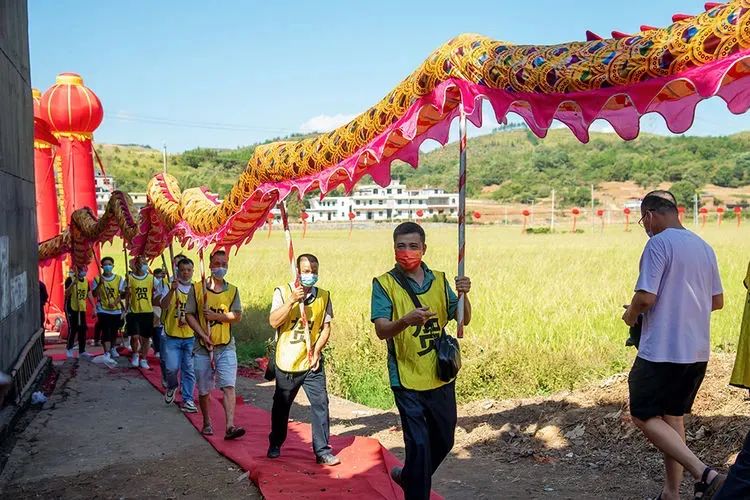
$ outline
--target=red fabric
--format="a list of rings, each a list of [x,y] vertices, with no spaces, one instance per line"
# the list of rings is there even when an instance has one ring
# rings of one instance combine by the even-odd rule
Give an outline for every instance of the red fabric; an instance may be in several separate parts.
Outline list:
[[[399,461],[375,439],[357,436],[331,436],[330,443],[336,454],[342,459],[342,464],[334,467],[326,467],[316,464],[311,445],[311,428],[309,424],[290,422],[288,438],[283,447],[281,459],[271,460],[266,458],[270,428],[270,412],[246,404],[238,395],[234,424],[247,430],[245,436],[235,441],[225,441],[223,437],[225,430],[221,390],[214,390],[211,395],[210,413],[215,435],[206,438],[217,451],[251,473],[250,477],[267,500],[284,499],[380,498],[399,500],[404,498],[402,490],[390,478],[390,468],[400,465]],[[151,370],[139,370],[153,386],[163,393],[158,358],[149,358]],[[185,415],[198,431],[202,426],[202,415],[198,413]],[[436,500],[443,498],[433,492],[431,498]]]

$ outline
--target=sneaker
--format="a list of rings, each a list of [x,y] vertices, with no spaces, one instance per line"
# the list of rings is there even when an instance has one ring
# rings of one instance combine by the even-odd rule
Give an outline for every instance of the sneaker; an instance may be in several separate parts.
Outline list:
[[[143,369],[150,369],[150,367],[146,359],[145,358],[140,360],[140,368]]]
[[[186,401],[181,408],[182,411],[186,413],[197,413],[198,409],[193,401]]]
[[[133,350],[131,348],[131,344],[130,337],[126,337],[126,338],[123,343],[123,347],[124,347],[129,350]]]
[[[116,349],[114,347],[112,348],[111,348],[109,352],[110,356],[112,359],[116,359],[120,357],[120,356]]]
[[[135,368],[138,368],[139,364],[139,356],[138,354],[134,354],[131,359],[131,366]]]
[[[109,352],[105,352],[103,355],[103,358],[105,363],[109,363],[113,361]]]
[[[66,357],[67,359],[71,359],[74,357],[72,349],[66,349]]]
[[[172,388],[174,389],[168,389],[165,394],[164,399],[166,404],[171,404],[173,403],[175,398],[176,388]]]
[[[155,355],[156,358],[159,359],[161,358],[160,353],[161,352],[156,352]]]
[[[317,464],[329,466],[334,466],[338,465],[342,462],[338,457],[334,455],[329,453],[329,454],[318,456],[316,460]]]
[[[269,446],[267,453],[267,458],[272,459],[274,459],[279,458],[280,454],[280,447],[276,446]]]

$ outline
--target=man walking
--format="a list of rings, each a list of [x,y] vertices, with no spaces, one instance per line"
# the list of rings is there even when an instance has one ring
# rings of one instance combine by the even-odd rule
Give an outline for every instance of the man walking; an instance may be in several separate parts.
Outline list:
[[[318,464],[333,466],[340,464],[340,459],[333,454],[329,441],[329,404],[322,352],[330,337],[330,324],[333,314],[329,292],[315,286],[319,276],[319,261],[313,254],[302,254],[297,259],[297,271],[300,277],[300,284],[290,283],[275,289],[269,320],[270,325],[276,329],[275,368],[275,389],[272,411],[272,428],[269,438],[268,458],[278,458],[287,434],[288,420],[291,406],[300,388],[304,389],[311,406],[312,418],[313,449]],[[300,304],[304,304],[305,314],[309,325],[311,354],[308,358],[305,330],[300,311]]]
[[[455,380],[446,382],[438,378],[435,341],[451,319],[455,319],[458,300],[443,272],[432,270],[422,261],[427,249],[425,232],[420,225],[406,221],[395,228],[393,238],[396,264],[394,268],[373,280],[371,317],[378,338],[387,341],[389,378],[402,424],[406,453],[404,468],[394,468],[391,472],[392,479],[402,487],[407,499],[427,500],[430,496],[432,476],[453,446],[457,415],[455,396]],[[468,294],[471,287],[470,278],[465,277],[454,280],[459,293]],[[471,303],[465,294],[464,309],[464,325],[469,324],[471,317]],[[421,307],[416,307],[407,287],[417,296]]]
[[[216,383],[223,393],[223,403],[226,424],[224,439],[228,440],[237,439],[246,433],[242,427],[233,425],[236,401],[235,389],[237,372],[237,360],[235,342],[231,327],[241,320],[242,310],[238,291],[236,287],[225,280],[228,268],[228,259],[225,251],[219,250],[213,253],[210,258],[211,277],[202,286],[193,286],[189,293],[185,309],[188,323],[201,340],[194,346],[194,364],[199,395],[199,403],[203,419],[202,434],[213,435],[213,428],[209,413],[210,393]]]
[[[103,346],[105,362],[109,362],[120,357],[115,348],[117,332],[121,325],[122,307],[122,302],[125,292],[125,280],[120,276],[113,273],[114,261],[113,257],[103,257],[101,261],[101,276],[94,278],[92,292],[97,301],[96,309],[97,315],[97,323],[101,332],[101,342]]]
[[[73,346],[77,336],[79,356],[85,353],[87,330],[87,301],[92,305],[92,311],[96,310],[93,297],[91,293],[88,280],[86,279],[87,271],[86,267],[80,267],[71,271],[69,276],[65,282],[65,294],[68,316],[68,336],[66,346],[66,354],[67,358],[73,358]]]
[[[132,272],[128,274],[126,294],[129,307],[127,318],[127,326],[128,332],[131,337],[131,345],[133,352],[131,360],[131,364],[134,368],[151,369],[146,358],[150,345],[150,340],[153,335],[153,305],[158,303],[158,298],[154,276],[150,274],[148,264],[144,258],[140,256],[132,260]]]
[[[684,414],[689,413],[704,376],[710,353],[709,333],[711,312],[723,308],[723,292],[714,250],[699,237],[681,226],[673,194],[665,191],[654,191],[646,195],[641,204],[641,224],[650,238],[641,257],[640,272],[633,297],[623,316],[624,323],[633,327],[641,317],[642,329],[638,354],[629,375],[630,410],[634,423],[663,454],[666,474],[661,499],[678,500],[684,466],[694,478],[696,498],[711,499],[726,479],[699,460],[685,444]]]
[[[178,264],[177,273],[174,277],[168,292],[161,300],[161,307],[163,311],[164,334],[161,349],[161,361],[164,365],[166,385],[165,401],[168,405],[173,403],[178,385],[178,371],[180,375],[180,383],[183,403],[182,411],[196,414],[198,410],[194,402],[195,375],[193,358],[194,340],[194,333],[187,321],[185,307],[193,287],[192,279],[193,275],[193,262],[187,258],[183,258]]]

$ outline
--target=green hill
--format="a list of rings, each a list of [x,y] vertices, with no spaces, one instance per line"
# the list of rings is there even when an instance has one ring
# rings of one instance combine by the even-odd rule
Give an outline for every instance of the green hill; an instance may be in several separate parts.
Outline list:
[[[634,141],[625,142],[612,133],[592,133],[590,144],[580,144],[568,130],[551,130],[547,138],[540,140],[529,131],[515,126],[468,140],[468,193],[475,198],[483,197],[505,202],[518,202],[533,198],[545,198],[554,188],[562,205],[579,205],[589,200],[588,185],[608,181],[633,181],[645,188],[668,182],[684,204],[688,204],[694,191],[709,183],[725,187],[750,186],[750,132],[724,137],[663,136],[644,134]],[[204,185],[221,195],[226,194],[257,145],[229,150],[198,148],[170,157],[169,172],[175,176],[183,188]],[[148,147],[125,145],[99,145],[98,149],[108,173],[115,177],[119,189],[127,191],[144,191],[148,179],[162,168],[161,152]],[[454,190],[456,185],[458,149],[456,142],[421,155],[420,169],[415,170],[404,164],[394,164],[393,174],[411,187],[434,186]],[[292,136],[291,141],[303,136]]]

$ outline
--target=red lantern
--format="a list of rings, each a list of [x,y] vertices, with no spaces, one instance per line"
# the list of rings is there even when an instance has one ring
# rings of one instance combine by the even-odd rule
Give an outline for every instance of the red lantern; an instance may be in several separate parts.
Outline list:
[[[723,215],[723,214],[725,211],[726,210],[722,207],[717,207],[716,212],[717,210],[717,220],[718,226],[721,226]]]
[[[573,218],[572,232],[575,233],[576,231],[577,218],[580,214],[580,210],[577,208],[573,208],[571,211]]]
[[[596,211],[596,215],[599,217],[603,217],[604,214],[604,210],[600,209],[599,209]]]
[[[701,227],[704,228],[707,220],[708,209],[704,207],[703,207],[699,209],[699,211],[701,218]]]
[[[270,211],[267,215],[267,219],[268,229],[267,239],[270,238],[272,231],[273,223],[275,219],[275,217]]]
[[[352,234],[353,228],[353,222],[356,217],[356,214],[352,211],[350,210],[348,214],[348,217],[350,221],[350,226],[349,237],[350,239]]]
[[[418,209],[416,212],[417,217],[422,218],[424,214],[424,211],[422,209]]]
[[[530,215],[530,211],[528,210],[523,210],[522,215],[525,217],[529,217]]]
[[[526,233],[526,229],[528,220],[529,215],[530,217],[530,212],[527,208],[522,211],[522,214],[524,218],[523,220],[523,224],[522,233]]]
[[[479,220],[481,217],[481,213],[477,211],[474,211],[472,215],[474,219]]]
[[[306,235],[307,227],[307,221],[309,217],[309,215],[306,211],[302,211],[300,215],[303,225],[303,231],[302,238],[304,239]]]
[[[623,211],[625,215],[625,231],[627,232],[629,231],[629,227],[631,210],[630,208],[626,207]]]
[[[60,225],[57,192],[54,170],[55,147],[59,147],[59,142],[51,132],[49,124],[42,118],[41,109],[41,92],[37,89],[32,89],[34,116],[34,151],[35,189],[37,212],[37,229],[39,242],[55,237],[60,233]],[[49,295],[49,303],[44,305],[46,319],[53,323],[55,317],[64,317],[64,295],[62,262],[56,259],[44,267],[39,266],[39,279],[44,283]]]
[[[737,219],[737,226],[740,227],[742,216],[741,217],[742,211],[742,207],[738,206],[734,206],[733,210]]]
[[[683,206],[678,206],[678,218],[680,222],[682,222],[684,217],[685,211],[686,213],[686,208]]]
[[[94,168],[93,145],[93,133],[103,120],[103,108],[97,96],[83,84],[83,79],[76,73],[62,73],[57,76],[55,84],[42,95],[39,105],[41,115],[49,124],[51,130],[60,143],[57,155],[61,158],[64,213],[65,220],[61,220],[61,227],[69,225],[72,212],[83,207],[88,207],[96,213],[97,207]],[[98,273],[97,266],[88,266],[88,278],[93,279]],[[100,257],[98,243],[94,247],[94,258],[98,261]]]

